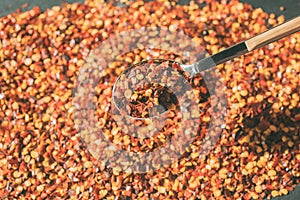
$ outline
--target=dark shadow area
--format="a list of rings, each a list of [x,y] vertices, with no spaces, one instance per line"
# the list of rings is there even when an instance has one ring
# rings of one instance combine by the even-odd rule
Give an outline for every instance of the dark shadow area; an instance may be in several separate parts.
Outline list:
[[[236,135],[235,140],[235,144],[245,148],[249,153],[249,157],[242,159],[240,162],[246,165],[251,158],[258,157],[257,160],[265,156],[265,153],[269,154],[268,160],[274,161],[272,166],[279,177],[279,184],[284,188],[291,188],[300,183],[300,178],[293,175],[293,171],[300,167],[295,154],[299,153],[300,141],[300,121],[295,116],[300,114],[300,108],[291,110],[285,107],[278,112],[271,108],[267,108],[253,117],[248,117],[243,120],[242,125]],[[299,199],[299,185],[298,185],[296,189],[284,196],[273,198],[277,200],[286,199]],[[252,184],[253,178],[245,180],[245,184]],[[267,185],[273,183],[265,181],[263,184]],[[264,164],[268,165],[269,161]]]
[[[269,13],[273,13],[277,15],[284,15],[286,20],[299,16],[300,12],[299,13],[300,7],[300,1],[298,0],[275,0],[277,1],[271,0],[262,0],[264,1],[258,0],[240,0],[241,2],[250,4],[251,5],[255,8],[261,8],[265,11]]]

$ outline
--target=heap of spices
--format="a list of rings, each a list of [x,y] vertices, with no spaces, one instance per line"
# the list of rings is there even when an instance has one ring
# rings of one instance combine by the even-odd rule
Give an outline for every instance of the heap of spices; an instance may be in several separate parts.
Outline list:
[[[202,143],[203,136],[198,132],[194,141],[178,161],[158,170],[140,174],[108,168],[92,156],[78,135],[73,118],[72,92],[76,78],[90,51],[97,47],[98,43],[108,38],[113,34],[146,26],[165,27],[171,30],[180,29],[210,53],[215,53],[231,45],[263,31],[284,21],[282,16],[276,16],[237,1],[206,1],[205,5],[200,1],[191,1],[189,5],[178,5],[173,1],[137,2],[127,2],[125,7],[119,7],[97,0],[88,0],[83,4],[65,4],[60,7],[54,7],[43,12],[36,7],[29,11],[13,13],[0,18],[0,199],[43,199],[47,198],[68,199],[220,199],[260,199],[286,195],[300,183],[299,109],[300,61],[300,34],[296,33],[279,41],[217,67],[226,88],[228,105],[226,125],[218,128],[223,130],[218,142],[208,154],[204,155],[197,151]],[[99,103],[97,110],[99,124],[103,126],[108,137],[125,146],[134,145],[129,136],[117,137],[115,125],[105,111],[110,106],[113,84],[117,77],[126,67],[152,56],[184,62],[179,58],[165,51],[148,52],[141,48],[130,53],[118,56],[118,61],[111,64],[102,72],[100,80],[95,90],[95,95]],[[199,108],[208,107],[209,101],[218,98],[206,90],[202,79],[199,75],[190,82],[194,89],[194,93],[199,95]],[[209,123],[211,115],[196,116],[204,123]],[[136,143],[136,150],[140,151],[140,146]],[[202,130],[207,127],[201,123]],[[145,150],[150,151],[152,147]]]

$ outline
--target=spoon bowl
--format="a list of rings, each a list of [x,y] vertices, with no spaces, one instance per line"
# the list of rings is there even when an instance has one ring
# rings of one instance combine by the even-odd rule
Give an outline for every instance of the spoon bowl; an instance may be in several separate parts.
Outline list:
[[[171,119],[179,122],[181,119],[179,112],[185,107],[181,106],[179,102],[185,102],[181,99],[182,93],[192,89],[189,86],[187,73],[180,68],[180,63],[174,61],[161,59],[150,59],[132,66],[123,72],[118,78],[113,88],[112,99],[112,110],[113,116],[120,127],[127,133],[138,133],[138,138],[145,138],[146,136],[151,136],[163,128],[167,119]]]

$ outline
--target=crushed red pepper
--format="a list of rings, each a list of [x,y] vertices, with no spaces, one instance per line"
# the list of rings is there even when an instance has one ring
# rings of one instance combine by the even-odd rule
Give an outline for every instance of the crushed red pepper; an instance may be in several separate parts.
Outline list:
[[[142,174],[135,174],[131,172],[121,172],[107,168],[92,157],[79,137],[73,119],[72,92],[78,71],[84,63],[89,51],[97,47],[97,43],[108,38],[111,34],[144,26],[163,26],[173,30],[175,24],[198,43],[205,46],[208,53],[214,53],[237,42],[250,37],[284,21],[282,16],[269,15],[263,11],[237,1],[206,1],[206,5],[193,1],[188,5],[182,6],[170,1],[145,2],[141,1],[127,2],[128,6],[123,8],[96,0],[88,0],[84,4],[74,3],[52,8],[42,12],[36,7],[29,11],[9,14],[0,19],[0,162],[0,199],[42,199],[46,198],[103,199],[127,198],[134,199],[210,199],[261,199],[284,195],[295,188],[300,182],[299,109],[300,61],[300,33],[292,35],[261,49],[217,67],[226,86],[228,105],[226,123],[218,143],[210,153],[204,156],[196,150],[202,143],[196,138],[188,151],[179,161],[159,170]],[[99,123],[107,124],[110,120],[104,117],[104,106],[108,103],[114,81],[124,68],[124,62],[138,62],[147,57],[148,53],[142,49],[131,54],[121,55],[118,63],[108,70],[95,91],[101,105],[98,109]],[[174,55],[159,53],[158,58],[175,59]],[[190,82],[194,86],[201,86],[202,79],[199,77]],[[203,122],[210,121],[209,117],[202,117]],[[111,135],[112,128],[108,126],[107,134]],[[128,143],[128,137],[122,141]],[[205,92],[205,86],[200,90]]]

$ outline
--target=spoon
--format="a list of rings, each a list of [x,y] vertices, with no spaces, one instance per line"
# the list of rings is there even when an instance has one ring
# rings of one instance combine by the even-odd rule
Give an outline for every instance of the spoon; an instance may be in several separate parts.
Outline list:
[[[300,30],[300,16],[286,22],[244,41],[237,44],[217,53],[203,59],[195,63],[190,65],[186,65],[179,63],[175,61],[167,61],[170,66],[170,62],[179,65],[182,69],[184,71],[188,73],[190,77],[192,77],[197,74],[201,72],[212,68],[227,61],[245,54],[262,47],[273,42],[296,32]],[[122,109],[115,99],[120,98],[120,91],[121,91],[118,87],[125,84],[127,88],[128,86],[124,79],[125,77],[129,78],[140,72],[139,67],[146,63],[148,62],[143,61],[132,66],[119,75],[114,85],[113,92],[113,98],[116,109],[121,111]],[[167,60],[160,59],[150,59],[146,61],[152,60],[155,65],[154,67],[159,66],[159,62],[163,63]],[[136,80],[130,83],[132,87],[139,88],[132,85],[138,84]],[[160,76],[165,75],[162,70],[156,73],[160,75]],[[122,112],[129,117],[137,118],[129,115],[130,113]],[[141,77],[140,81],[145,81],[144,77]],[[155,73],[155,70],[150,71]],[[149,69],[148,65],[146,68]],[[116,96],[118,92],[118,97]]]

